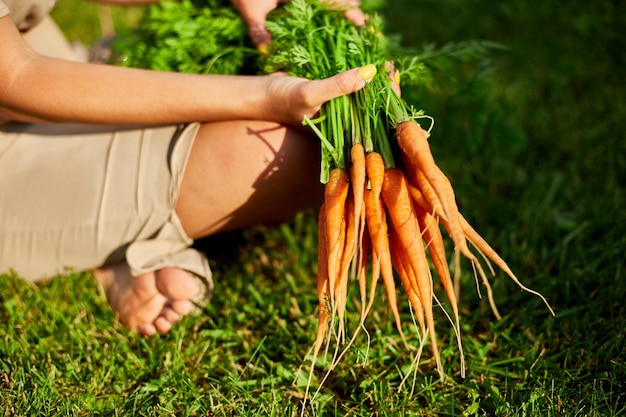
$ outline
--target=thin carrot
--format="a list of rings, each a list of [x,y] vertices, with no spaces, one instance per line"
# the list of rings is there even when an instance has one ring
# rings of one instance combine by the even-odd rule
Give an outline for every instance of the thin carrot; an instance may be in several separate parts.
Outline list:
[[[345,241],[343,247],[343,253],[341,259],[339,275],[334,288],[335,295],[337,316],[339,321],[339,327],[338,331],[339,341],[345,340],[345,331],[344,322],[348,283],[350,270],[350,266],[353,260],[357,245],[356,224],[355,206],[354,199],[354,194],[350,192],[346,201],[346,211],[345,220],[346,224],[345,235]]]
[[[380,196],[384,186],[385,170],[385,166],[382,157],[377,152],[370,152],[366,157],[366,172],[371,185],[371,193],[366,192],[366,219],[372,242],[372,246],[380,264],[380,271],[385,286],[388,302],[396,324],[397,329],[404,344],[408,346],[402,327],[402,320],[401,320],[397,303],[397,297],[392,263],[387,235],[387,228],[386,219],[382,202]]]
[[[461,214],[459,218],[463,231],[468,239],[479,251],[490,259],[501,269],[521,288],[526,291],[539,297],[548,308],[552,315],[556,315],[555,314],[545,297],[538,292],[528,288],[522,284],[507,264],[499,255],[469,223]]]
[[[360,220],[362,214],[364,214],[362,210],[364,202],[364,193],[366,182],[365,149],[359,141],[351,147],[351,157],[350,178],[351,188],[354,195],[354,205],[355,227],[355,233],[360,234],[362,227]]]
[[[406,175],[412,181],[409,181],[409,189],[413,198],[413,200],[430,213],[438,217],[445,217],[442,204],[436,192],[422,171],[416,168],[415,164],[411,162],[405,154],[402,154]]]
[[[458,323],[458,308],[457,301],[445,253],[445,248],[443,238],[437,220],[429,213],[421,209],[416,209],[418,219],[425,243],[430,255],[434,268],[438,275],[445,292],[451,304],[455,317]]]
[[[462,377],[465,375],[465,365],[462,345],[460,333],[460,320],[456,293],[450,273],[445,252],[445,248],[442,234],[437,221],[434,216],[421,208],[417,208],[416,210],[423,237],[435,270],[439,278],[443,288],[450,303],[453,312],[456,337],[460,354],[461,370]]]
[[[371,232],[369,232],[369,227],[367,228],[371,247],[371,277],[370,286],[369,299],[364,311],[363,316],[367,316],[372,307],[374,302],[377,285],[381,275],[380,261],[373,247],[373,244],[371,236]],[[371,190],[367,190],[365,196],[367,205],[368,194],[371,193]]]
[[[417,318],[422,334],[425,334],[426,328],[424,314],[424,309],[419,298],[416,278],[414,273],[408,262],[399,242],[396,233],[390,233],[390,251],[396,270],[407,295],[407,297]]]
[[[417,280],[418,292],[424,311],[432,348],[440,375],[443,379],[443,372],[434,325],[432,281],[418,220],[413,205],[408,189],[406,177],[399,168],[386,169],[382,192],[382,197],[394,231],[411,267],[415,273]]]
[[[397,297],[393,272],[393,265],[390,252],[389,243],[387,235],[388,231],[382,205],[379,199],[375,199],[375,191],[367,190],[365,194],[366,216],[369,231],[376,263],[375,267],[378,268],[374,272],[382,276],[386,292],[389,305],[395,321],[396,327],[405,346],[408,346],[402,327],[402,320],[401,320],[397,303]],[[366,310],[368,313],[372,306],[374,298],[374,287],[372,285],[370,299]]]
[[[335,168],[330,171],[328,182],[325,187],[324,204],[325,205],[326,243],[329,283],[331,290],[329,295],[333,306],[335,302],[334,293],[335,284],[340,272],[341,257],[343,252],[343,243],[345,239],[345,205],[349,187],[347,172],[341,168]]]
[[[351,188],[354,198],[354,231],[356,243],[356,249],[354,252],[353,267],[359,283],[361,296],[362,308],[362,320],[365,309],[367,295],[366,288],[366,282],[364,281],[365,271],[361,271],[367,263],[368,256],[366,251],[364,254],[364,244],[363,239],[365,235],[364,232],[366,226],[365,219],[365,212],[364,195],[366,184],[365,152],[362,142],[357,142],[351,148],[351,155],[350,178]]]
[[[325,204],[322,204],[319,210],[318,217],[318,260],[317,283],[318,302],[321,309],[328,300],[328,297],[330,293],[327,256],[326,223],[326,209]]]
[[[364,220],[364,231],[359,250],[359,254],[357,260],[358,264],[357,269],[357,279],[359,286],[361,305],[361,314],[360,321],[363,325],[368,312],[366,305],[368,304],[367,287],[367,271],[372,252],[371,240],[369,234],[367,231],[367,226]],[[362,211],[365,215],[365,205],[363,205]],[[374,273],[374,268],[372,265],[372,276]]]
[[[318,219],[318,260],[317,283],[318,306],[319,310],[318,315],[318,325],[316,338],[312,350],[312,365],[309,374],[306,390],[305,397],[308,396],[314,368],[317,357],[320,351],[326,336],[330,315],[330,307],[328,304],[328,296],[330,291],[328,278],[326,240],[326,213],[325,206],[323,203],[319,210]]]
[[[319,310],[318,333],[315,343],[314,356],[316,357],[321,347],[325,337],[331,308],[329,304],[329,297],[331,293],[331,289],[329,284],[328,265],[328,256],[326,236],[326,214],[325,205],[322,203],[318,216],[318,260],[317,283],[318,306]]]
[[[460,214],[459,210],[456,204],[456,198],[452,187],[448,179],[438,166],[435,166],[434,170],[438,172],[441,184],[443,184],[441,194],[438,193],[441,199],[448,222],[448,226],[447,230],[456,246],[466,258],[470,259],[473,262],[478,262],[474,255],[470,251],[459,220]]]

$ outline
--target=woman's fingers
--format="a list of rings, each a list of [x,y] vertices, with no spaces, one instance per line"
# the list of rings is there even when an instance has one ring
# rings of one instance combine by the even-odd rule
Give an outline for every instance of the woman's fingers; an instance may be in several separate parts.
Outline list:
[[[345,10],[344,15],[348,20],[359,26],[364,25],[365,21],[365,15],[360,8],[361,2],[358,0],[325,0],[324,2],[331,8],[341,10]]]
[[[271,41],[271,36],[265,26],[267,14],[277,7],[281,0],[231,0],[231,2],[240,14],[248,27],[250,37],[255,46],[260,49],[266,48]]]
[[[261,51],[266,50],[271,41],[271,35],[267,30],[265,26],[265,20],[252,20],[247,22],[250,37],[254,45]]]
[[[358,8],[354,8],[356,9],[351,9],[344,12],[344,16],[350,21],[359,26],[364,26],[366,17],[362,10]]]
[[[399,97],[401,96],[400,82],[401,78],[400,71],[396,69],[393,61],[388,61],[384,67],[386,71],[388,71],[389,76],[391,83],[392,88]]]
[[[376,75],[377,69],[375,65],[369,64],[359,68],[355,68],[325,79],[315,80],[308,80],[296,77],[280,76],[266,76],[265,80],[269,83],[266,97],[268,105],[261,107],[262,112],[257,119],[275,121],[301,127],[301,123],[304,117],[315,117],[323,104],[337,97],[353,93],[361,89]]]
[[[340,96],[353,93],[364,87],[375,75],[377,70],[375,65],[369,64],[362,67],[349,70],[323,80],[311,81],[309,85],[310,90],[309,94],[316,99],[312,100],[322,104],[325,102]]]
[[[249,36],[256,47],[261,51],[266,50],[271,41],[271,35],[267,29],[265,24],[267,15],[281,3],[286,3],[288,0],[230,0],[245,21],[249,31]],[[327,4],[333,8],[345,10],[344,15],[347,19],[358,25],[363,25],[366,19],[365,15],[360,8],[360,0],[327,0]]]

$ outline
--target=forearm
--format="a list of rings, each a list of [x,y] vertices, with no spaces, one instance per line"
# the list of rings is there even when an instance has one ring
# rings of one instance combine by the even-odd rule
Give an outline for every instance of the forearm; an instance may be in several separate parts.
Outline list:
[[[9,117],[15,120],[137,125],[142,124],[172,124],[177,123],[236,120],[262,120],[299,125],[304,117],[315,117],[323,103],[341,95],[352,93],[362,88],[376,73],[376,66],[369,65],[349,70],[323,80],[308,81],[300,78],[283,76],[254,76],[198,75],[152,71],[97,64],[86,64],[60,60],[37,55],[25,43],[10,19],[6,16],[0,19],[0,35],[2,49],[0,55],[0,118]]]
[[[21,114],[23,120],[38,120],[117,124],[153,124],[261,118],[260,112],[255,111],[263,106],[263,77],[205,76],[159,72],[102,65],[73,63],[34,55],[24,63],[4,92],[4,97],[10,97],[3,105],[14,114]]]

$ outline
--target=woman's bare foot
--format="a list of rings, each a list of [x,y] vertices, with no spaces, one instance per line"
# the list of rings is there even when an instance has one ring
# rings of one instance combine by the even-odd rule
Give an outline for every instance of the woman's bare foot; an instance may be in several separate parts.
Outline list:
[[[117,313],[120,322],[131,330],[136,330],[144,336],[151,336],[157,333],[166,333],[171,329],[172,325],[191,312],[194,308],[192,301],[200,292],[199,284],[195,278],[186,271],[176,268],[164,268],[156,271],[145,273],[135,277],[131,274],[129,266],[124,263],[95,270],[95,278],[105,289],[110,305]]]

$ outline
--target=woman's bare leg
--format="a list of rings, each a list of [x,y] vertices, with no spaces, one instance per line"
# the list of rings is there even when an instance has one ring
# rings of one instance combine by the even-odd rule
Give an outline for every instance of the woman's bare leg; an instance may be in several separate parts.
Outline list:
[[[209,124],[201,126],[193,146],[185,172],[176,208],[177,213],[187,234],[194,239],[225,231],[238,229],[261,223],[273,223],[288,219],[298,211],[320,201],[323,190],[319,183],[319,149],[316,140],[300,131],[272,123],[235,121]],[[147,336],[169,331],[171,326],[192,310],[191,300],[200,292],[197,280],[187,272],[176,268],[167,268],[133,277],[126,263],[98,269],[95,277],[105,288],[110,302],[123,324]]]
[[[247,122],[237,121],[207,124],[201,128],[192,150],[181,188],[176,210],[187,234],[194,239],[225,231],[239,229],[262,223],[274,223],[288,219],[299,211],[321,200],[323,189],[319,182],[320,152],[317,140],[299,130],[267,122]]]

